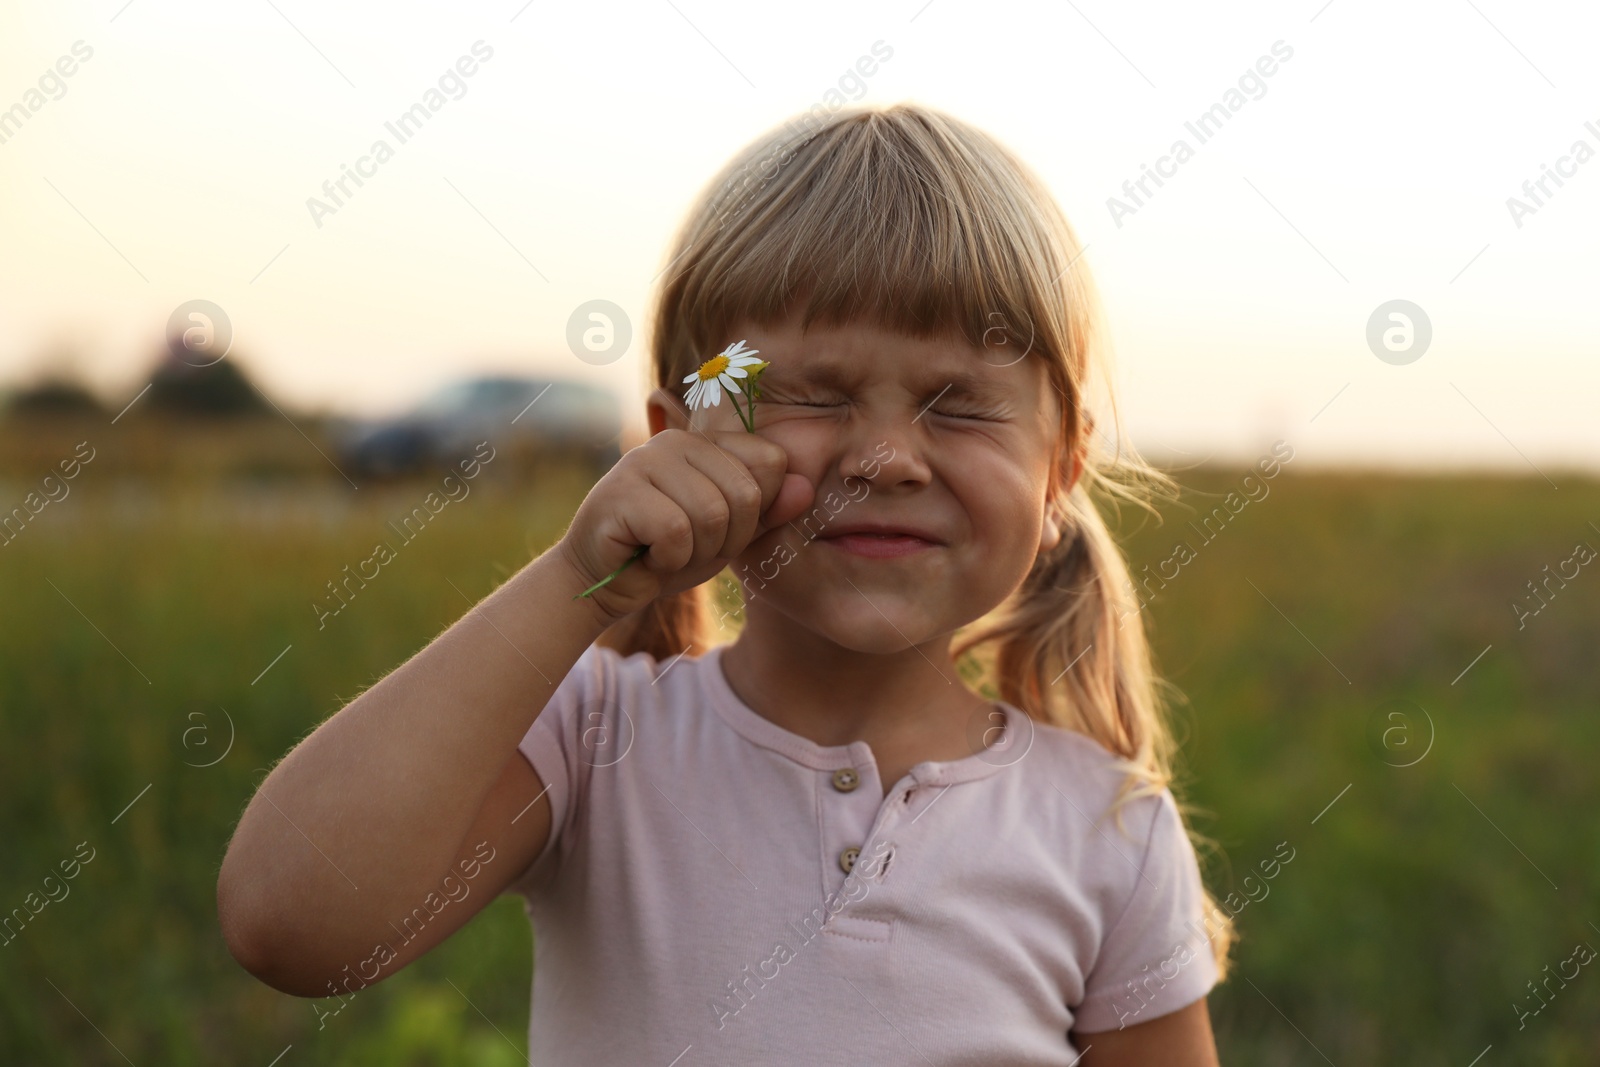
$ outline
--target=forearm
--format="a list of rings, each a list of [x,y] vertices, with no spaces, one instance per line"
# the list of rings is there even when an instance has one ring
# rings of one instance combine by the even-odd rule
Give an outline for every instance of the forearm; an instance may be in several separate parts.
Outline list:
[[[267,939],[291,952],[312,952],[331,961],[389,935],[389,920],[413,908],[444,876],[502,766],[568,671],[608,622],[590,600],[571,599],[585,584],[557,549],[532,562],[402,665],[331,717],[275,767],[253,797],[228,848],[219,883],[219,905],[228,922],[248,930],[247,940]]]

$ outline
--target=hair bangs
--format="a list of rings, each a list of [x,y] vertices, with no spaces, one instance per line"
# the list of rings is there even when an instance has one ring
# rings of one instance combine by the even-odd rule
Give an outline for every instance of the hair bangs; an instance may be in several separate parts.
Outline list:
[[[722,343],[739,321],[772,326],[798,313],[802,328],[866,321],[913,338],[959,334],[972,346],[1004,351],[1006,362],[1031,352],[1048,359],[1070,393],[1076,383],[1059,283],[1074,250],[1027,208],[1037,194],[1026,174],[1005,165],[1009,160],[964,145],[960,130],[933,120],[927,111],[893,109],[839,114],[827,127],[800,140],[785,131],[752,144],[726,168],[680,239],[656,330],[658,384],[668,386]]]

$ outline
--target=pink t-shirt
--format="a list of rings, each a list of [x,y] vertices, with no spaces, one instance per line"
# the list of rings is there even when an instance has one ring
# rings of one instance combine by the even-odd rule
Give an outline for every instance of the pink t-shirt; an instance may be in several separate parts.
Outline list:
[[[721,649],[664,663],[594,645],[582,656],[518,746],[548,788],[554,817],[550,843],[511,888],[522,895],[536,934],[529,1049],[533,1065],[646,1065],[876,1063],[1068,1065],[1079,1055],[1067,1032],[1119,1029],[1177,1010],[1204,996],[1218,977],[1203,927],[1200,871],[1169,792],[1126,803],[1121,831],[1107,813],[1122,778],[1109,753],[1085,735],[1034,722],[1009,704],[978,729],[974,756],[918,764],[885,795],[868,744],[820,746],[763,718],[734,695],[720,667]]]

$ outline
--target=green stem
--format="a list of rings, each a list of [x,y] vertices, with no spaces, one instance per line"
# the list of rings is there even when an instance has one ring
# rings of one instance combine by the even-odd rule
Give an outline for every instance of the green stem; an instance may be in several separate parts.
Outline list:
[[[594,592],[607,584],[629,566],[645,554],[649,546],[639,545],[630,558],[614,571],[581,593],[574,595],[573,599],[588,597]]]
[[[754,431],[752,420],[748,419],[738,405],[737,400],[733,392],[729,391],[727,394],[734,409],[742,424],[748,432],[753,433]]]
[[[753,379],[748,378],[741,380],[740,387],[745,394],[750,418],[749,429],[751,433],[755,433],[754,422],[754,411],[756,404],[756,389]]]

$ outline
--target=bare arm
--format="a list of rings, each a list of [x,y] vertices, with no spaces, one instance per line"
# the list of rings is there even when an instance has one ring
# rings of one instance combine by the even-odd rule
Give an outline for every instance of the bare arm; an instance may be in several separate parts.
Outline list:
[[[375,945],[361,947],[322,987],[299,986],[316,978],[296,971],[281,975],[271,982],[281,989],[286,981],[295,987],[283,990],[309,996],[347,995],[394,974],[447,939],[499,895],[530,864],[544,846],[552,826],[550,804],[541,781],[519,752],[507,761],[460,847],[450,873],[407,913],[390,919],[394,924]]]
[[[1210,1022],[1207,1000],[1203,997],[1184,1008],[1123,1029],[1073,1035],[1075,1045],[1082,1050],[1081,1067],[1142,1067],[1149,1064],[1160,1064],[1164,1067],[1218,1067],[1219,1062]]]
[[[547,842],[552,816],[537,776],[516,751],[519,742],[584,650],[609,626],[632,615],[659,596],[702,584],[768,527],[786,522],[810,503],[810,483],[786,472],[783,449],[754,435],[672,430],[631,451],[591,490],[560,543],[527,566],[406,662],[319,726],[269,773],[242,816],[222,865],[218,887],[219,920],[231,952],[251,973],[282,991],[305,996],[329,995],[328,982],[387,942],[399,951],[371,981],[390,975],[464,923],[529,864]],[[499,851],[464,898],[441,909],[425,936],[404,943],[398,926],[471,857],[480,841]],[[650,550],[590,599],[573,595],[616,568],[643,544]]]
[[[521,799],[521,791],[503,781],[510,756],[537,782],[515,748],[560,681],[608,622],[591,599],[571,599],[589,583],[554,549],[531,563],[414,656],[325,722],[271,771],[248,806],[233,837],[218,880],[219,917],[233,954],[264,982],[298,995],[327,995],[326,983],[347,965],[370,956],[377,941],[401,941],[391,925],[421,905],[480,839],[469,841],[483,807],[499,785],[499,799]],[[509,879],[516,857],[532,858],[544,845],[551,819],[547,803],[512,825],[506,813],[496,835],[504,851],[482,874]],[[473,908],[445,907],[438,918],[467,919],[494,895],[484,892]]]

